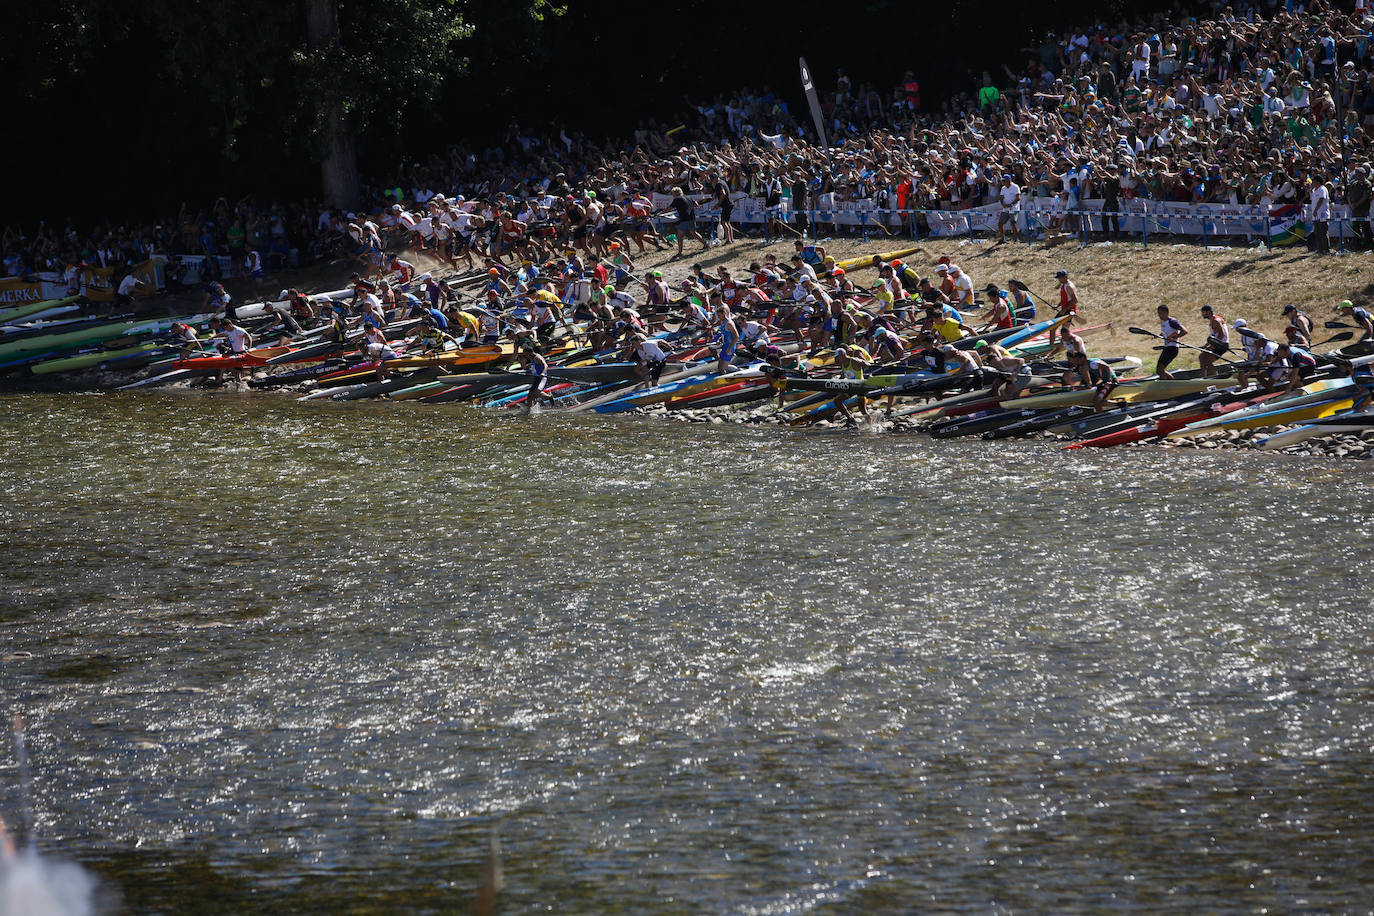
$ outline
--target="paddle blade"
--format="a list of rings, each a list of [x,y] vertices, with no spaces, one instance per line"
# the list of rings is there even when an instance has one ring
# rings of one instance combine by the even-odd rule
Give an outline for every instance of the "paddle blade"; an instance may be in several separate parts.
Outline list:
[[[1342,329],[1351,328],[1352,326],[1344,322],[1332,320],[1324,322],[1324,327],[1327,329]]]
[[[1149,330],[1137,327],[1128,327],[1128,332],[1134,334],[1155,337],[1159,335],[1157,335]]]

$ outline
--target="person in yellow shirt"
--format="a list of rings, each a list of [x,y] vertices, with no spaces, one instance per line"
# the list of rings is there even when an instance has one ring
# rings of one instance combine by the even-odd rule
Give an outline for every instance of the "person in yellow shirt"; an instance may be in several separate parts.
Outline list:
[[[862,347],[855,345],[839,346],[834,352],[833,365],[841,371],[841,377],[846,379],[861,380],[865,378],[865,370],[873,364],[872,356]],[[854,419],[844,403],[851,395],[843,391],[831,402],[844,417],[846,421],[852,423]],[[858,405],[865,422],[871,422],[865,393],[861,392],[858,395]]]
[[[886,281],[880,278],[873,283],[872,292],[875,302],[875,308],[871,309],[871,313],[875,315],[884,315],[893,311],[895,299],[893,292],[888,286]]]

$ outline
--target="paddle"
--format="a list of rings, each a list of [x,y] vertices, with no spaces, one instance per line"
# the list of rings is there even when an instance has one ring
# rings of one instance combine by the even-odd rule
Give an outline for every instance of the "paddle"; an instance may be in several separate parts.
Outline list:
[[[1127,327],[1129,333],[1145,336],[1149,336],[1158,339],[1164,339],[1161,335],[1139,327]],[[1166,342],[1166,346],[1179,346],[1202,352],[1213,353],[1205,348],[1177,341],[1171,342]],[[1216,359],[1223,363],[1235,365],[1237,361],[1224,358],[1213,354]],[[1160,350],[1165,349],[1165,347],[1156,347],[1153,349]]]

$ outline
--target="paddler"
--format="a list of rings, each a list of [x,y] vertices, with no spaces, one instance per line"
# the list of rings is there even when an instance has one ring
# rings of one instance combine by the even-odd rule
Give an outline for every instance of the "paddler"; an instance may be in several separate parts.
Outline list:
[[[537,339],[542,342],[550,338],[557,325],[570,326],[570,322],[561,312],[561,300],[542,284],[534,293],[528,305],[531,326]]]
[[[1095,394],[1091,405],[1096,413],[1102,411],[1111,392],[1118,384],[1116,373],[1110,365],[1101,359],[1088,359],[1083,353],[1072,353],[1069,359],[1070,367],[1076,371],[1084,387],[1095,388]]]
[[[717,332],[712,342],[713,347],[719,346],[716,370],[716,374],[725,374],[734,357],[739,338],[739,332],[727,305],[720,303],[715,310]]]
[[[1199,358],[1202,377],[1209,378],[1215,375],[1215,364],[1218,358],[1230,351],[1230,329],[1223,318],[1217,315],[1211,305],[1203,305],[1200,310],[1202,318],[1208,322],[1208,335]]]
[[[388,372],[386,361],[397,358],[399,354],[391,347],[382,329],[375,325],[367,325],[364,331],[363,348],[369,357],[377,362],[375,371],[378,381],[383,381],[387,378]]]
[[[551,406],[556,398],[543,392],[547,381],[548,363],[537,345],[529,343],[519,348],[518,362],[530,380],[528,392],[524,402],[523,414],[529,415],[532,411],[536,399],[542,397],[547,399]]]
[[[948,275],[952,290],[950,298],[956,307],[971,309],[974,305],[973,280],[956,264],[949,264]]]
[[[1233,324],[1233,329],[1240,336],[1245,353],[1245,366],[1237,375],[1238,387],[1245,388],[1252,377],[1257,378],[1266,391],[1272,387],[1272,380],[1267,368],[1276,356],[1277,347],[1274,342],[1256,333],[1249,331],[1246,320],[1238,317]]]
[[[1312,330],[1312,324],[1309,318],[1295,304],[1289,303],[1284,306],[1281,313],[1282,317],[1286,319],[1288,327],[1294,327],[1298,333],[1289,339],[1300,347],[1310,345]]]
[[[667,356],[658,341],[639,332],[631,333],[630,342],[635,362],[635,370],[645,387],[652,387],[657,385],[663,369],[667,361]]]
[[[1002,290],[994,283],[988,283],[983,291],[988,298],[990,312],[989,313],[987,322],[983,327],[984,331],[992,329],[1008,329],[1014,326],[1012,312],[1006,298],[1006,292]]]
[[[1351,300],[1345,299],[1336,308],[1337,314],[1343,318],[1347,318],[1355,323],[1357,329],[1361,331],[1360,341],[1366,341],[1374,338],[1374,323],[1368,310],[1362,307],[1355,307]]]
[[[1162,379],[1173,379],[1172,374],[1168,372],[1167,368],[1179,354],[1179,340],[1189,332],[1176,318],[1171,317],[1169,307],[1162,304],[1156,308],[1160,324],[1159,336],[1163,341],[1163,347],[1160,352],[1155,369],[1155,374]]]
[[[833,365],[840,370],[842,379],[861,380],[865,378],[865,370],[873,364],[872,358],[865,349],[856,345],[838,346],[834,352]],[[843,392],[833,399],[832,403],[848,423],[854,423],[854,419],[844,403],[853,395]],[[857,394],[859,410],[867,423],[872,421],[868,410],[866,393]]]
[[[1017,283],[1009,281],[1010,295],[1009,305],[1013,312],[1014,321],[1024,323],[1032,323],[1036,320],[1037,310],[1033,297]]]
[[[1074,322],[1078,313],[1079,301],[1075,284],[1069,278],[1068,272],[1062,268],[1055,272],[1055,277],[1059,285],[1059,303],[1056,317],[1074,316]]]
[[[426,315],[421,319],[416,333],[410,342],[410,349],[418,349],[422,356],[432,353],[441,352],[447,348],[449,343],[456,344],[456,340],[435,325],[431,318]]]
[[[1315,356],[1303,348],[1284,342],[1277,345],[1274,363],[1275,370],[1282,370],[1283,378],[1274,381],[1287,380],[1287,390],[1292,391],[1297,389],[1315,373],[1318,364]]]
[[[883,316],[877,316],[872,318],[863,339],[869,343],[871,352],[875,359],[882,360],[885,356],[892,361],[901,360],[905,354],[905,347],[901,338],[895,331],[887,318]]]
[[[1012,399],[1017,398],[1030,385],[1032,378],[1031,367],[1025,359],[1014,356],[1004,348],[992,342],[977,348],[984,367],[995,370],[997,377],[992,381],[990,398]]]

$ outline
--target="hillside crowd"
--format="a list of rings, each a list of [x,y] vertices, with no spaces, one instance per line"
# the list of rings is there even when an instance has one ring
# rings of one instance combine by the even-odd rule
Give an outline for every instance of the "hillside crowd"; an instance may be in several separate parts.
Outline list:
[[[644,226],[656,193],[670,197],[688,236],[702,201],[727,234],[732,200],[742,193],[785,208],[794,231],[808,228],[800,211],[871,199],[883,210],[954,210],[989,204],[1004,208],[1003,231],[1020,234],[1015,215],[1027,198],[1053,198],[1062,203],[1064,228],[1072,231],[1080,201],[1101,199],[1108,213],[1129,199],[1300,207],[1313,226],[1308,245],[1324,251],[1332,204],[1347,203],[1356,218],[1368,218],[1371,194],[1371,132],[1374,128],[1374,25],[1368,0],[1339,3],[1249,0],[1235,4],[1212,3],[1203,17],[1181,13],[1043,35],[1018,70],[1004,64],[934,110],[923,108],[919,84],[912,74],[886,94],[839,71],[822,104],[832,150],[829,155],[809,136],[809,118],[766,87],[691,105],[681,124],[648,120],[630,137],[599,142],[580,132],[539,133],[512,124],[499,144],[459,143],[367,187],[372,216],[328,209],[308,200],[289,204],[223,200],[142,226],[107,221],[87,230],[41,223],[33,233],[7,226],[1,239],[4,273],[15,275],[85,263],[102,266],[134,263],[155,252],[176,255],[227,255],[244,274],[334,256],[341,245],[362,260],[388,227],[455,258],[574,244],[588,249],[609,227]],[[1108,217],[1087,227],[1110,237],[1120,232],[1119,221]],[[1365,247],[1372,243],[1367,221],[1352,227]],[[651,230],[636,234],[638,244],[664,244]],[[920,232],[919,218],[906,214],[903,227]]]

